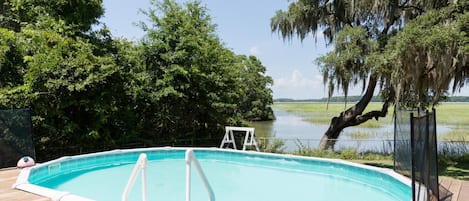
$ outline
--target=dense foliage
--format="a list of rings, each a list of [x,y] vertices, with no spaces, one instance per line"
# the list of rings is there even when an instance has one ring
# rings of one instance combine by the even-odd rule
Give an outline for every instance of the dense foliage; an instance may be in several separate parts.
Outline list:
[[[106,28],[91,29],[103,13],[102,1],[51,1],[31,0],[27,1],[2,1],[0,23],[0,109],[30,107],[33,111],[34,139],[39,160],[55,157],[60,155],[130,146],[189,145],[216,145],[220,142],[225,125],[242,125],[244,120],[266,120],[274,118],[270,105],[272,101],[272,79],[265,75],[265,67],[254,57],[236,55],[221,43],[215,32],[215,28],[206,9],[198,3],[178,4],[171,0],[152,2],[153,7],[146,12],[151,22],[141,27],[148,33],[141,42],[131,42],[121,39],[115,39]]]
[[[360,124],[371,119],[377,119],[387,115],[387,109],[390,104],[395,104],[401,107],[423,108],[430,107],[445,99],[448,92],[458,90],[469,82],[469,73],[468,60],[469,56],[467,28],[469,4],[467,0],[452,1],[442,0],[419,0],[413,1],[399,0],[356,1],[352,0],[301,0],[291,2],[287,11],[278,11],[271,21],[272,31],[277,31],[284,39],[292,39],[295,35],[302,39],[312,33],[316,38],[316,32],[322,31],[326,40],[334,45],[334,49],[317,60],[324,78],[324,84],[328,87],[329,97],[332,97],[337,88],[343,91],[347,97],[349,87],[359,84],[363,86],[363,96],[356,104],[331,120],[331,124],[321,143],[321,147],[331,149],[343,128]],[[384,103],[382,109],[365,113],[365,109],[372,98],[377,87]],[[333,140],[326,143],[329,139]]]
[[[418,107],[426,107],[439,102],[450,91],[457,91],[469,81],[468,54],[468,38],[467,33],[469,4],[467,0],[455,1],[396,1],[392,0],[362,1],[344,0],[338,1],[303,0],[292,2],[287,11],[278,11],[271,21],[272,31],[278,31],[285,39],[290,39],[294,36],[304,39],[310,32],[315,36],[316,32],[321,31],[328,42],[332,43],[334,47],[332,51],[317,59],[331,98],[337,88],[343,90],[347,97],[349,87],[362,83],[364,92],[366,87],[376,82],[380,85],[380,94],[384,100],[395,101],[403,106]]]

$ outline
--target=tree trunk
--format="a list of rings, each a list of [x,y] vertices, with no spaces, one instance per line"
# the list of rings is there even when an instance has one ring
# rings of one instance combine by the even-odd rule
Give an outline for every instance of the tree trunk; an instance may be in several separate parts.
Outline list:
[[[340,134],[344,128],[358,125],[367,121],[373,118],[375,118],[377,121],[379,117],[385,117],[387,113],[388,106],[388,102],[389,101],[385,100],[381,111],[371,111],[367,113],[362,115],[363,111],[365,110],[372,98],[377,83],[377,79],[376,75],[372,74],[369,78],[368,85],[364,95],[362,97],[355,105],[340,113],[340,115],[332,118],[330,125],[328,129],[323,136],[320,142],[319,147],[321,149],[334,149],[334,146]]]

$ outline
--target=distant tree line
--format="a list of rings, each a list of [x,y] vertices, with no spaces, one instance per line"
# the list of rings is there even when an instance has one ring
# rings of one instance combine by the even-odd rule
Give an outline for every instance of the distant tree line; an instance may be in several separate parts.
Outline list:
[[[451,97],[446,97],[448,98],[444,101],[447,102],[469,102],[469,96],[453,96]]]
[[[361,96],[347,96],[349,97],[341,96],[333,96],[335,97],[331,97],[328,101],[328,98],[312,99],[296,99],[284,98],[274,99],[274,102],[329,102],[348,102],[352,103],[356,102],[360,100]],[[449,96],[445,98],[443,102],[469,102],[469,96]],[[382,102],[382,100],[381,96],[373,96],[370,102]]]
[[[151,1],[151,8],[145,11],[151,23],[139,25],[146,33],[145,37],[136,43],[120,38],[115,38],[106,26],[99,23],[99,18],[105,13],[101,0],[58,0],[54,1],[32,0],[17,1],[9,0],[0,0],[0,109],[31,108],[33,112],[34,141],[39,160],[45,160],[63,155],[117,148],[139,146],[183,145],[188,146],[215,146],[221,141],[225,125],[243,125],[246,120],[268,120],[273,118],[272,103],[271,78],[265,74],[266,69],[255,56],[237,55],[220,41],[206,8],[195,2],[181,5],[172,0]]]

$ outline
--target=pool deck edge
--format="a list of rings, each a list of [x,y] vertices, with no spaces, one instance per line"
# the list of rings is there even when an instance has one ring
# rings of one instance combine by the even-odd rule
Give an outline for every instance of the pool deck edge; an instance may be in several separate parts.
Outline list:
[[[53,201],[49,198],[45,197],[27,192],[20,190],[12,188],[12,187],[16,182],[19,175],[20,175],[21,169],[15,168],[9,168],[5,169],[0,169],[0,200],[19,201]]]

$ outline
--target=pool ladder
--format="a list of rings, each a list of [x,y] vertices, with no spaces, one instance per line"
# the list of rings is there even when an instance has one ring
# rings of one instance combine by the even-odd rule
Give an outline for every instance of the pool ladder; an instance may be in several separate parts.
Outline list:
[[[127,201],[128,199],[128,195],[135,182],[139,170],[141,170],[142,188],[142,199],[143,201],[147,201],[147,192],[146,179],[147,181],[146,175],[146,171],[147,157],[145,153],[141,153],[136,163],[129,179],[122,195],[122,201]]]
[[[199,176],[202,180],[205,187],[209,195],[209,200],[211,201],[215,201],[215,198],[214,193],[202,169],[198,160],[195,155],[194,151],[192,149],[188,149],[186,152],[185,156],[186,168],[186,201],[190,201],[191,195],[191,166],[192,162],[195,165],[197,172]]]
[[[202,169],[198,160],[195,155],[194,151],[191,149],[187,149],[185,154],[186,170],[186,201],[191,201],[191,168],[192,164],[194,164],[198,174],[201,178],[206,189],[209,195],[209,201],[215,201],[214,193]],[[126,186],[122,195],[122,201],[128,201],[128,195],[135,182],[139,170],[141,170],[142,176],[142,200],[147,201],[146,170],[147,156],[143,152],[139,157],[133,170]]]

